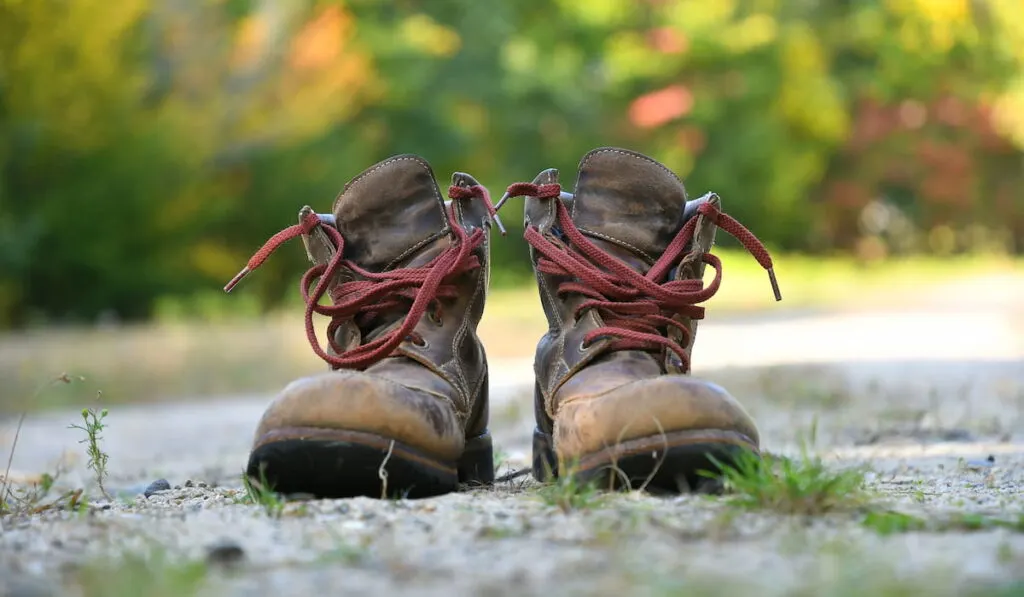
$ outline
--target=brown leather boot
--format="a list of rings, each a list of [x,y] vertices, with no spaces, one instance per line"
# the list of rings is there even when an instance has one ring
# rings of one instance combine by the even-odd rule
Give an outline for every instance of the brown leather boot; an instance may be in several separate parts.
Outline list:
[[[751,233],[719,210],[720,200],[714,193],[689,202],[681,180],[664,166],[634,151],[600,147],[581,160],[574,194],[561,192],[556,169],[545,170],[533,182],[511,185],[505,197],[526,196],[526,232],[541,299],[550,326],[537,347],[533,473],[542,480],[571,468],[580,478],[598,480],[603,486],[657,488],[670,491],[713,489],[716,484],[697,472],[717,470],[710,456],[727,463],[739,450],[759,451],[758,429],[740,403],[719,386],[688,376],[696,323],[705,313],[700,303],[712,297],[720,285],[721,262],[709,253],[717,227],[737,237],[768,271],[779,300],[769,253]],[[717,270],[714,280],[706,287],[702,282],[705,263]]]
[[[349,182],[336,200],[331,215],[318,215],[304,206],[297,224],[273,236],[225,290],[229,291],[240,278],[260,265],[283,241],[301,236],[313,266],[302,278],[301,288],[306,304],[306,331],[315,352],[330,366],[330,372],[298,380],[287,386],[268,408],[258,426],[247,472],[256,479],[262,473],[277,491],[331,497],[363,495],[381,497],[386,486],[386,495],[427,496],[453,491],[461,483],[493,482],[492,442],[488,430],[488,373],[485,352],[476,334],[489,282],[489,227],[495,212],[485,188],[467,174],[454,173],[447,204],[442,198],[431,167],[419,156],[403,155],[378,163]],[[327,350],[321,347],[312,320],[313,313],[330,316]],[[319,304],[326,293],[333,304]]]

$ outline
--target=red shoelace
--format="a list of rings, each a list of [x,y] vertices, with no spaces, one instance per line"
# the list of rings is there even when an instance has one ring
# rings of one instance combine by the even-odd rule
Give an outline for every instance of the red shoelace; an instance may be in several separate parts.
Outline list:
[[[310,214],[300,223],[289,227],[272,236],[251,258],[246,266],[223,289],[229,293],[241,279],[264,263],[274,251],[286,242],[319,228],[325,232],[335,247],[335,252],[328,263],[315,265],[302,276],[300,288],[306,306],[305,315],[306,334],[315,353],[335,369],[344,368],[359,369],[367,367],[390,355],[407,338],[421,347],[424,339],[412,331],[432,305],[439,310],[438,298],[455,298],[459,292],[452,279],[481,265],[472,251],[483,242],[484,232],[479,228],[469,235],[456,218],[453,203],[449,208],[453,243],[428,263],[418,267],[398,268],[378,273],[365,270],[344,257],[344,238],[333,225],[324,225],[316,214]],[[397,308],[407,309],[407,314],[400,325],[366,343],[346,351],[335,342],[335,331],[349,320],[367,325],[376,316]],[[482,186],[462,187],[452,185],[447,194],[453,200],[480,198],[499,229],[504,232],[486,189]],[[321,345],[314,328],[313,313],[331,317],[327,330],[329,347],[337,354],[329,354]],[[330,292],[333,304],[321,306],[320,301],[328,290],[331,282],[343,267],[363,278],[338,284]]]
[[[529,196],[556,201],[558,225],[570,244],[548,238],[534,227],[527,227],[524,236],[526,241],[541,254],[536,267],[543,273],[572,278],[558,286],[558,295],[576,293],[589,298],[578,306],[575,316],[579,317],[586,309],[597,309],[602,315],[604,325],[588,333],[583,341],[585,347],[601,336],[616,338],[609,346],[612,350],[633,349],[651,351],[669,350],[677,356],[684,371],[689,371],[690,365],[686,350],[662,331],[670,327],[680,331],[688,346],[691,340],[688,328],[672,317],[678,315],[702,320],[705,309],[697,304],[712,298],[720,286],[722,267],[719,257],[706,253],[699,258],[715,270],[715,278],[706,287],[701,279],[664,281],[670,271],[679,264],[687,244],[692,240],[696,229],[697,216],[690,218],[669,244],[662,255],[644,275],[589,241],[575,225],[563,201],[559,200],[561,189],[559,184],[516,183],[510,186],[497,208],[509,197]],[[781,300],[771,257],[762,243],[747,228],[709,203],[699,205],[698,212],[708,218],[719,228],[736,238],[768,273],[776,300]]]

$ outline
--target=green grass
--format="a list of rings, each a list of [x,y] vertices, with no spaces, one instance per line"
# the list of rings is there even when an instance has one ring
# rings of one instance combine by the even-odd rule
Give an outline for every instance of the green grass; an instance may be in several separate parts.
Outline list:
[[[245,491],[245,496],[240,502],[246,504],[258,504],[270,518],[280,518],[284,510],[285,502],[283,498],[275,492],[266,477],[263,467],[261,467],[257,478],[253,478],[246,473],[242,473],[242,480]]]
[[[836,469],[828,466],[818,457],[806,455],[794,459],[769,455],[759,457],[751,453],[744,453],[731,464],[720,464],[725,490],[734,496],[733,503],[748,508],[773,511],[784,514],[818,515],[838,511],[849,511],[865,506],[868,498],[864,488],[864,473],[858,469]]]
[[[889,535],[924,530],[927,526],[926,521],[922,518],[901,512],[880,510],[868,512],[861,524],[881,535]]]
[[[208,565],[202,561],[173,561],[158,551],[147,556],[130,554],[118,561],[101,560],[84,565],[71,574],[66,584],[76,589],[75,593],[87,597],[187,597],[199,594],[208,579]]]
[[[943,516],[931,516],[927,518],[890,510],[868,511],[862,522],[863,526],[883,535],[899,534],[918,531],[937,532],[964,532],[989,530],[1001,528],[1017,533],[1024,533],[1024,515],[1019,515],[1015,518],[990,516],[982,514],[966,512],[959,512]]]
[[[569,464],[558,477],[549,481],[537,489],[537,494],[543,502],[549,506],[556,507],[564,513],[595,508],[604,503],[607,495],[598,488],[595,482],[582,482],[576,472],[578,466]]]

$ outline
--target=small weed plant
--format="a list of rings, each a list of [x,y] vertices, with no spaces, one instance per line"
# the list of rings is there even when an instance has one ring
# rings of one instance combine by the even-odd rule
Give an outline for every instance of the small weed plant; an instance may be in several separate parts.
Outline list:
[[[274,491],[266,476],[264,467],[260,466],[258,478],[253,478],[246,473],[242,473],[242,479],[246,494],[243,503],[254,504],[261,506],[269,518],[279,518],[283,512],[285,504],[284,500]]]
[[[15,483],[11,476],[11,469],[20,434],[27,412],[23,411],[17,424],[0,491],[0,516],[36,514],[52,508],[81,509],[84,505],[81,489],[64,492],[53,501],[47,501],[56,482],[63,472],[63,465],[58,465],[53,473],[44,473],[28,487],[15,487]],[[64,373],[42,384],[28,400],[31,405],[46,389],[59,384],[71,384],[76,378]]]
[[[100,490],[107,499],[112,499],[105,487],[104,483],[107,476],[107,464],[109,457],[99,446],[103,438],[101,434],[106,427],[105,420],[108,415],[108,410],[104,408],[98,411],[93,408],[86,408],[81,411],[83,425],[71,424],[68,428],[81,430],[87,436],[78,442],[85,445],[88,458],[88,467],[93,471],[95,479]]]

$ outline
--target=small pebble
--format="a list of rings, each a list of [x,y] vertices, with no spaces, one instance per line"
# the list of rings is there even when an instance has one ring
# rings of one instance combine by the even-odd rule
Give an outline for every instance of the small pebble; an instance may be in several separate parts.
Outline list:
[[[162,491],[170,490],[171,488],[169,482],[165,479],[158,479],[152,483],[145,489],[144,494],[145,497],[148,498],[155,493]]]
[[[244,549],[236,543],[230,540],[226,540],[212,545],[207,548],[206,557],[207,562],[211,564],[223,566],[233,566],[242,562],[245,557]]]

